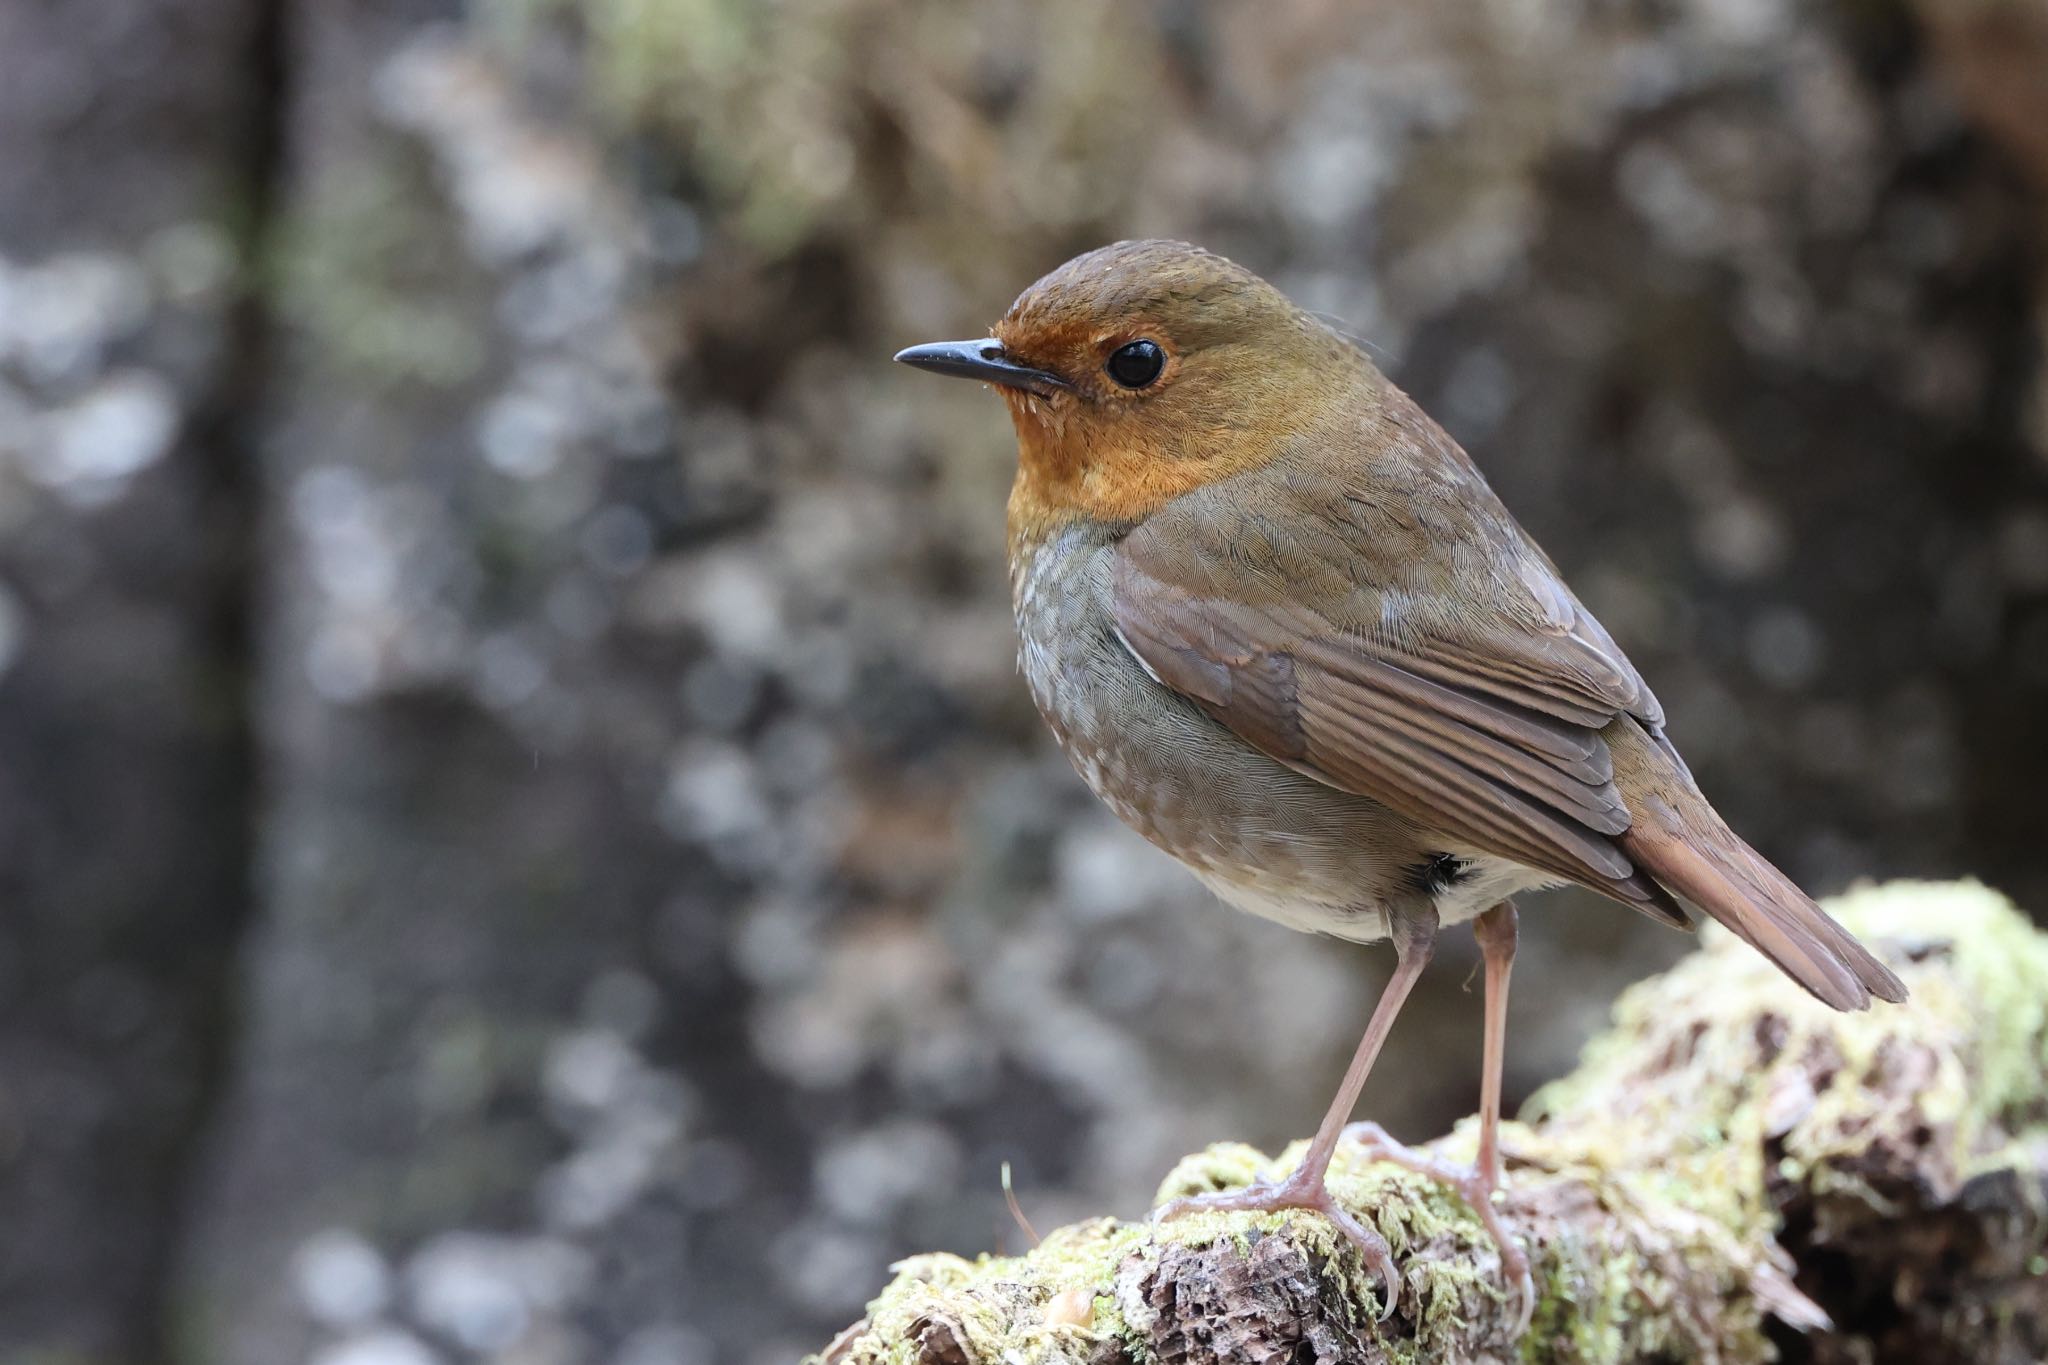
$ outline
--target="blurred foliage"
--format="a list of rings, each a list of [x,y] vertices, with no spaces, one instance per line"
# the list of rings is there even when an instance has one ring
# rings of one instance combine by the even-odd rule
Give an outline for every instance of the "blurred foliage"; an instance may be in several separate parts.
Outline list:
[[[727,0],[603,0],[571,6],[555,0],[496,0],[481,7],[477,20],[515,51],[550,31],[581,47],[588,98],[623,129],[681,141],[684,173],[701,181],[711,207],[734,238],[772,260],[822,232],[844,235],[916,220],[934,240],[992,225],[1003,234],[1067,230],[1116,218],[1132,160],[1157,151],[1148,145],[1170,100],[1164,54],[1111,8],[1070,0],[1017,9],[869,0],[784,0],[766,5]]]
[[[428,284],[441,271],[466,269],[468,257],[446,236],[444,220],[419,210],[428,185],[425,166],[377,162],[361,164],[352,176],[325,188],[318,202],[307,203],[290,221],[280,224],[270,238],[267,289],[282,319],[304,332],[311,344],[369,383],[450,386],[475,378],[483,364],[485,339]]]

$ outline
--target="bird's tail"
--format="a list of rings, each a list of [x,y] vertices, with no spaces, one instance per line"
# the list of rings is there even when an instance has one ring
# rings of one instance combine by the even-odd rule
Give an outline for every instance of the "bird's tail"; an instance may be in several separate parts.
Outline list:
[[[1618,784],[1634,820],[1619,842],[1641,870],[1737,934],[1818,999],[1839,1010],[1864,1010],[1873,996],[1891,1002],[1903,1001],[1908,993],[1900,979],[1784,875],[1730,830],[1700,793],[1682,763],[1666,743],[1625,720],[1608,729]]]

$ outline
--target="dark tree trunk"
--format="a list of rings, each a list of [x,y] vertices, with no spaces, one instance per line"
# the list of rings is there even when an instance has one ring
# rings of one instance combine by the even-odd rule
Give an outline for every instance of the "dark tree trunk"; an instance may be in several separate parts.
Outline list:
[[[16,0],[0,9],[0,406],[22,416],[0,443],[0,603],[0,1203],[0,1358],[168,1359],[178,1329],[170,1295],[208,1122],[235,1047],[236,951],[251,916],[255,810],[250,658],[261,511],[256,447],[268,365],[267,334],[247,266],[267,216],[279,145],[280,3],[118,0],[82,6],[58,0]]]

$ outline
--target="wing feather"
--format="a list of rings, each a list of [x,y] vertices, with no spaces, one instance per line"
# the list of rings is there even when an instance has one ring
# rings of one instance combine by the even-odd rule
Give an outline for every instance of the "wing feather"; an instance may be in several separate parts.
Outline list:
[[[1194,506],[1164,509],[1126,536],[1113,554],[1112,606],[1119,637],[1149,671],[1261,750],[1335,787],[1373,798],[1464,849],[1485,852],[1597,889],[1670,923],[1688,923],[1663,889],[1637,869],[1617,839],[1630,829],[1631,815],[1615,785],[1612,755],[1600,731],[1621,715],[1662,718],[1650,691],[1531,545],[1518,573],[1530,586],[1526,612],[1471,615],[1409,607],[1418,595],[1360,581],[1359,566],[1374,562],[1368,546],[1347,563],[1341,515],[1315,521],[1314,561],[1276,573],[1271,513],[1234,529],[1229,503],[1198,496]],[[1298,505],[1311,483],[1295,476],[1283,489]]]

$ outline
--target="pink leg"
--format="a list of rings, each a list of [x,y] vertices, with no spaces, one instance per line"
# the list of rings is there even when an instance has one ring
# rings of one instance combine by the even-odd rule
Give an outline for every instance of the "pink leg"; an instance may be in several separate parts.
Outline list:
[[[1388,1242],[1332,1199],[1326,1184],[1327,1171],[1346,1124],[1394,1020],[1432,954],[1438,920],[1433,907],[1394,917],[1392,929],[1398,965],[1375,1009],[1334,1100],[1299,1167],[1279,1183],[1261,1181],[1245,1189],[1174,1199],[1153,1212],[1155,1222],[1197,1210],[1274,1211],[1299,1207],[1321,1213],[1358,1245],[1367,1263],[1387,1287],[1381,1317],[1392,1315],[1399,1287]]]
[[[1478,917],[1473,928],[1484,962],[1484,1041],[1478,1165],[1484,1189],[1489,1195],[1498,1187],[1501,1173],[1498,1144],[1505,1043],[1505,1028],[1509,981],[1518,936],[1517,913],[1512,903],[1505,900]]]
[[[1508,981],[1517,939],[1516,913],[1511,903],[1503,901],[1476,919],[1474,929],[1484,962],[1484,1041],[1478,1162],[1475,1168],[1463,1168],[1401,1144],[1372,1122],[1347,1127],[1345,1135],[1359,1142],[1376,1159],[1388,1161],[1456,1188],[1479,1216],[1498,1249],[1504,1273],[1515,1281],[1521,1302],[1515,1335],[1518,1339],[1529,1323],[1535,1300],[1527,1256],[1513,1240],[1498,1216],[1492,1197],[1500,1181],[1498,1136]]]

